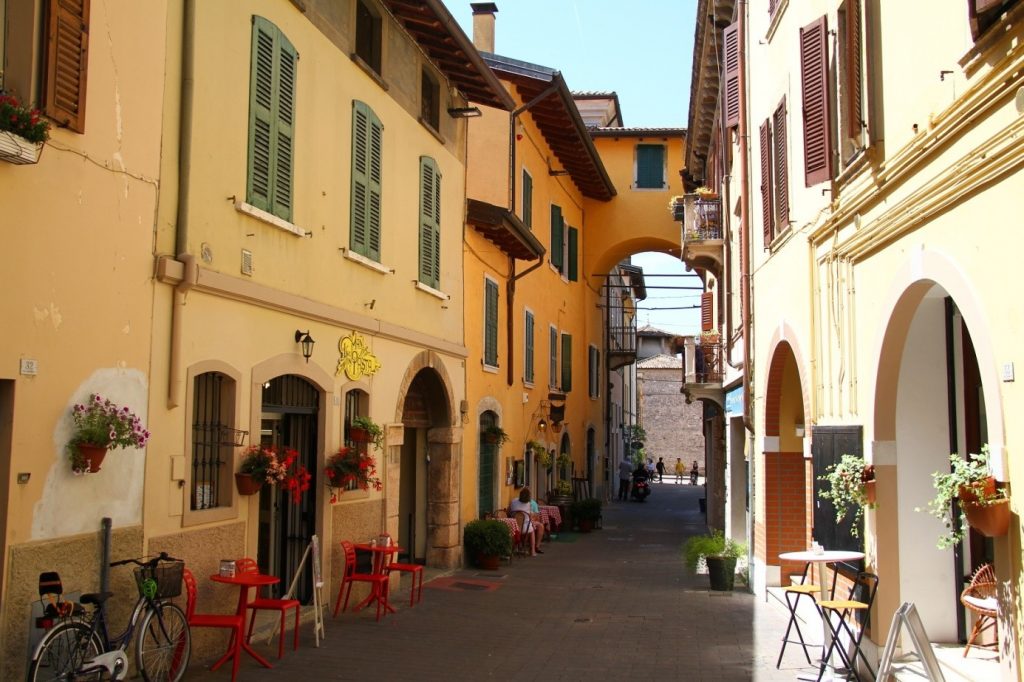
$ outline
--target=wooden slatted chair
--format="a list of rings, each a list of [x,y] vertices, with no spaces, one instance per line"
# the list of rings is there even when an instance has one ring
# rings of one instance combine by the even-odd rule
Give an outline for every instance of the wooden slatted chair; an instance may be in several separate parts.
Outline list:
[[[257,610],[264,610],[278,611],[280,615],[280,625],[278,658],[283,658],[286,617],[288,610],[295,609],[295,619],[293,631],[293,650],[297,650],[299,641],[299,626],[301,605],[298,599],[283,599],[262,597],[257,589],[257,594],[248,604],[248,609],[252,611],[246,638],[246,642],[250,644]],[[256,560],[245,557],[236,561],[236,570],[240,573],[258,574],[259,570]]]
[[[976,570],[969,585],[961,593],[960,600],[964,607],[976,615],[976,619],[963,654],[965,658],[972,646],[983,646],[975,644],[975,640],[983,632],[992,628],[996,628],[996,639],[998,644],[997,603],[997,584],[993,566],[985,563]]]

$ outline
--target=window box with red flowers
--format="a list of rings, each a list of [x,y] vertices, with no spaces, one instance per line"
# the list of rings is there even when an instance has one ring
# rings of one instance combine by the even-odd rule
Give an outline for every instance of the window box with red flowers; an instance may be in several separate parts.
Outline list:
[[[373,490],[382,490],[382,481],[377,475],[375,459],[367,453],[356,448],[343,447],[327,459],[324,471],[327,485],[335,494],[349,490],[369,490],[372,486]]]
[[[311,475],[304,465],[298,462],[299,453],[293,449],[285,449],[282,456],[274,446],[253,445],[246,449],[241,462],[239,470],[235,475],[237,489],[241,495],[251,495],[260,491],[264,485],[278,486],[287,492],[294,504],[300,504],[303,493],[310,488]]]
[[[44,144],[48,138],[49,124],[38,110],[22,106],[14,96],[0,91],[0,160],[17,165],[38,163]]]

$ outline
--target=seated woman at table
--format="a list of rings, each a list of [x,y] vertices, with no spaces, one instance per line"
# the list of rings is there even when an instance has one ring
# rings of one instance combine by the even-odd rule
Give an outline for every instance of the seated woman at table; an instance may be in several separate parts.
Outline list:
[[[518,498],[513,500],[509,506],[509,514],[513,515],[520,510],[526,514],[526,524],[523,532],[528,533],[530,538],[531,550],[531,556],[543,553],[539,546],[544,530],[542,524],[535,521],[531,508],[531,493],[528,487],[524,487],[521,491]]]
[[[542,525],[540,536],[537,542],[538,546],[545,535],[550,536],[551,529],[549,519],[541,514],[539,506],[535,499],[531,499],[529,503],[531,511],[531,519],[538,524]]]

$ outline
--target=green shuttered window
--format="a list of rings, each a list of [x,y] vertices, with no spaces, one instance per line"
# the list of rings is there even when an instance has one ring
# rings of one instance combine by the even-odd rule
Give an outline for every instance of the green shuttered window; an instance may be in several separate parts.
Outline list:
[[[556,328],[552,326],[549,329],[549,386],[557,389],[559,377],[558,352],[558,333]]]
[[[524,382],[532,384],[535,379],[535,364],[534,360],[535,338],[535,320],[532,312],[526,310],[525,314],[524,333]]]
[[[485,366],[498,367],[498,284],[493,280],[485,279],[485,318],[484,341],[484,361]]]
[[[533,194],[533,184],[532,177],[524,168],[522,174],[522,214],[521,218],[523,223],[532,230]]]
[[[352,166],[352,197],[350,247],[353,251],[375,261],[380,261],[381,239],[381,213],[382,149],[383,127],[379,119],[364,102],[353,101]]]
[[[659,145],[638,144],[636,150],[636,188],[644,188],[661,189],[665,187],[665,146]]]
[[[561,362],[561,388],[563,392],[568,392],[572,390],[572,338],[570,334],[563,333],[561,336],[561,351],[562,355]]]
[[[560,207],[556,205],[551,205],[551,220],[550,263],[561,273],[564,267],[564,221]]]
[[[256,16],[253,21],[248,152],[247,203],[289,221],[292,219],[292,192],[296,74],[298,55],[295,49],[278,28],[263,18]]]
[[[578,281],[578,229],[569,226],[567,236],[567,276],[570,281]],[[565,274],[565,269],[562,273]]]
[[[420,194],[419,227],[419,282],[436,289],[440,288],[440,263],[439,259],[440,241],[440,190],[441,176],[438,171],[436,162],[430,157],[422,156],[420,160],[420,177],[421,181]]]

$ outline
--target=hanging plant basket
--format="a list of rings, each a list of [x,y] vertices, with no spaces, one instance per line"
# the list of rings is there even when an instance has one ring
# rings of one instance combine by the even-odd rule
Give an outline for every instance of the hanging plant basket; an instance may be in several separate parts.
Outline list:
[[[354,426],[349,426],[349,439],[354,442],[365,443],[373,442],[373,437],[368,430]]]
[[[39,160],[44,144],[43,142],[33,143],[18,135],[9,131],[0,131],[0,160],[19,165],[36,164]]]
[[[864,495],[868,505],[872,505],[876,504],[876,480],[872,480],[864,483]]]
[[[77,446],[81,469],[89,473],[96,473],[100,471],[101,464],[108,450],[107,446],[102,446],[80,443]]]
[[[1006,535],[1008,531],[1010,519],[1009,499],[998,499],[987,505],[978,504],[976,495],[970,488],[962,487],[959,492],[958,496],[960,504],[970,526],[986,537],[998,537]],[[991,494],[995,489],[995,479],[990,477],[985,481],[984,486],[986,494]]]
[[[262,481],[255,478],[250,474],[242,473],[235,473],[235,478],[236,488],[240,495],[253,495],[259,492],[262,487]]]

